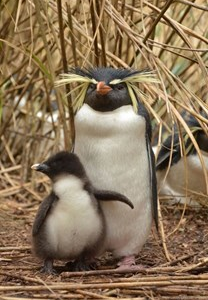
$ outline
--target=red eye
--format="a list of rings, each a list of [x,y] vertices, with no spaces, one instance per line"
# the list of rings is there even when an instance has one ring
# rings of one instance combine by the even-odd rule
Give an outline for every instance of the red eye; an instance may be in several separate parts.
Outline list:
[[[96,84],[90,83],[88,87],[88,89],[92,89],[91,90],[95,89],[96,86],[94,85]]]
[[[124,89],[124,86],[122,85],[117,85],[117,89],[120,90]]]

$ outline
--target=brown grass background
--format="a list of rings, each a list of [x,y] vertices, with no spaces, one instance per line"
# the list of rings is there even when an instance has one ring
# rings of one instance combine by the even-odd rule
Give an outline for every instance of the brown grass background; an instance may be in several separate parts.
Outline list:
[[[84,67],[99,66],[130,67],[137,69],[149,68],[155,71],[159,83],[141,87],[147,95],[148,99],[147,107],[151,115],[155,139],[159,136],[158,143],[162,142],[163,137],[161,133],[163,127],[170,133],[175,123],[183,128],[184,124],[180,114],[182,109],[196,116],[206,130],[208,122],[198,114],[200,109],[207,111],[208,77],[208,22],[208,8],[206,0],[169,0],[165,1],[153,0],[149,1],[141,0],[89,0],[56,1],[36,0],[2,0],[0,4],[0,189],[0,204],[3,212],[1,219],[5,222],[12,212],[13,216],[7,228],[11,226],[14,239],[16,223],[11,223],[21,219],[25,220],[27,229],[42,198],[49,190],[47,178],[31,173],[30,166],[60,149],[71,149],[69,109],[65,97],[65,89],[55,87],[54,83],[67,67],[78,66]],[[181,233],[180,229],[185,227],[186,220],[191,216],[185,218],[179,209],[179,218],[170,225],[168,220],[177,212],[172,209],[163,208],[165,230],[162,235],[163,239],[168,231]],[[190,283],[184,283],[184,299],[207,299],[208,292],[205,287],[199,298],[193,291],[187,293],[188,285],[195,279],[186,277]],[[3,252],[8,251],[4,258],[10,257],[14,252],[4,247],[14,247],[11,237],[7,239],[7,232],[4,227],[2,242]],[[191,265],[184,264],[179,266],[194,269],[207,264],[203,250],[199,258],[191,261]],[[150,287],[151,292],[140,292],[140,299],[159,299]],[[182,258],[183,251],[170,255],[163,242],[167,260],[177,261],[178,254]],[[21,238],[18,234],[17,250],[21,258],[26,239],[24,237],[20,247]],[[166,299],[177,299],[177,281],[172,289],[174,298],[164,291],[160,295],[166,295]],[[78,298],[107,298],[98,294],[87,295],[80,292]],[[7,263],[3,273],[18,267],[18,263],[11,266]],[[200,288],[203,280],[208,280],[206,276],[197,279]],[[23,277],[20,282],[36,282]],[[52,114],[56,104],[58,108],[56,116]],[[165,287],[167,278],[160,277]],[[189,128],[185,128],[190,136],[193,136]],[[111,286],[117,296],[116,287]],[[155,274],[162,274],[160,268]],[[206,229],[201,224],[200,231]],[[10,299],[8,295],[0,299]],[[27,295],[31,296],[29,287]],[[182,269],[183,274],[188,269]],[[199,291],[198,286],[194,291]]]

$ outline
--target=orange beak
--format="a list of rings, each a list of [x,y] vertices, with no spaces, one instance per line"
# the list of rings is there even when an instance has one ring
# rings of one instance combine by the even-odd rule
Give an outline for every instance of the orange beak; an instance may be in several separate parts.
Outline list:
[[[106,85],[104,81],[99,82],[97,84],[97,88],[96,90],[98,94],[104,95],[108,93],[108,92],[112,90],[112,88],[110,86]]]

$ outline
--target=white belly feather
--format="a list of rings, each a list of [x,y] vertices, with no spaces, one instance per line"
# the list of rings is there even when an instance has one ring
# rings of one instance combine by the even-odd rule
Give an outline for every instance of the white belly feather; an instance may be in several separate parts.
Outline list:
[[[192,154],[188,156],[187,155],[186,159],[182,158],[175,164],[171,167],[166,178],[166,184],[175,192],[183,195],[186,194],[186,189],[189,194],[188,190],[206,194],[207,193],[206,186],[206,182],[201,162],[197,154]],[[158,184],[162,186],[164,178],[166,174],[167,170],[166,169],[161,171],[157,171]],[[204,162],[206,171],[208,171],[208,157],[202,153],[202,155]]]
[[[54,186],[54,190],[57,195],[60,198],[53,210],[46,220],[46,225],[45,229],[47,233],[47,242],[53,250],[53,252],[57,254],[58,258],[76,258],[87,246],[92,245],[96,242],[100,235],[102,230],[102,220],[93,206],[92,201],[88,193],[83,189],[81,180],[76,177],[71,175],[59,180]]]
[[[123,106],[111,112],[103,113],[95,111],[86,104],[84,104],[75,117],[76,134],[75,151],[79,156],[86,169],[87,173],[95,187],[119,192],[127,196],[134,203],[134,209],[132,210],[125,204],[117,202],[102,202],[102,206],[105,215],[107,226],[107,234],[105,248],[112,251],[117,256],[124,256],[132,254],[137,254],[145,242],[149,234],[151,226],[152,220],[149,171],[145,137],[145,119],[141,116],[135,114],[131,106]]]

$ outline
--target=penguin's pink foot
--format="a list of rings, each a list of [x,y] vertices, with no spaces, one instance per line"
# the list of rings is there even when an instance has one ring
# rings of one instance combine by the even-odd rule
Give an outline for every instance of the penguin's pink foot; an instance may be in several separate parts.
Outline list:
[[[136,265],[135,258],[135,256],[133,255],[130,256],[127,256],[123,257],[121,261],[116,265],[118,265],[117,270],[120,271],[139,271],[145,268],[144,267],[143,265]]]

